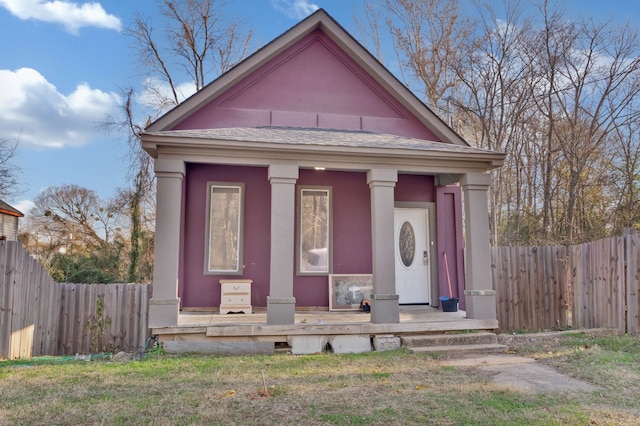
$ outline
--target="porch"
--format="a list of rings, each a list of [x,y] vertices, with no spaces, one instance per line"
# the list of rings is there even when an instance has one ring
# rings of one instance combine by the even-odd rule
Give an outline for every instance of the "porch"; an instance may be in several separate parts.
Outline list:
[[[194,352],[236,354],[240,353],[253,354],[260,353],[271,354],[277,351],[300,353],[300,346],[317,345],[323,349],[328,341],[336,353],[334,342],[338,341],[342,344],[354,345],[364,350],[382,339],[396,339],[399,348],[400,338],[415,335],[445,335],[453,332],[494,330],[499,327],[496,319],[468,319],[464,311],[446,312],[427,306],[400,306],[400,323],[371,323],[371,313],[352,311],[296,310],[294,324],[280,325],[267,324],[267,310],[260,310],[252,314],[231,314],[221,315],[216,312],[180,312],[177,326],[152,328],[152,334],[157,335],[165,350],[177,353]]]

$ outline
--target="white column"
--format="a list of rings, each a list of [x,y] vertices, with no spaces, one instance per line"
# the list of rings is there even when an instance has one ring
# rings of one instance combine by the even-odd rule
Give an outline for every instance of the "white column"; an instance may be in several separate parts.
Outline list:
[[[371,194],[372,236],[373,288],[371,314],[371,322],[376,323],[399,323],[399,297],[396,291],[395,283],[394,236],[394,190],[397,179],[397,169],[371,169],[367,174],[367,181],[369,185]]]
[[[271,186],[271,242],[270,265],[270,287],[267,299],[267,324],[295,324],[295,299],[293,295],[293,288],[295,232],[295,186],[299,173],[298,166],[294,164],[274,164],[269,166],[269,178]]]
[[[152,297],[149,302],[149,327],[177,326],[178,322],[179,305],[178,288],[179,254],[182,195],[182,184],[185,171],[184,161],[179,160],[155,159],[154,168],[157,180],[155,244]]]
[[[464,199],[465,218],[465,245],[466,249],[465,274],[465,288],[466,312],[468,318],[497,320],[496,303],[496,295],[491,277],[491,267],[487,194],[491,181],[490,175],[482,173],[466,173],[461,180]]]

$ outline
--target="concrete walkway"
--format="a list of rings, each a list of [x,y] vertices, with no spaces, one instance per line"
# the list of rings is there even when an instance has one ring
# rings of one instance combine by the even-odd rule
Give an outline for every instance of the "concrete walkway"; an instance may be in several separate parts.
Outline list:
[[[439,365],[461,367],[475,367],[487,372],[492,376],[492,382],[497,385],[519,391],[534,393],[545,393],[571,391],[583,391],[588,392],[598,390],[598,387],[588,383],[574,379],[560,373],[551,367],[538,363],[534,359],[525,357],[505,354],[501,355],[468,356],[461,358],[437,361]]]

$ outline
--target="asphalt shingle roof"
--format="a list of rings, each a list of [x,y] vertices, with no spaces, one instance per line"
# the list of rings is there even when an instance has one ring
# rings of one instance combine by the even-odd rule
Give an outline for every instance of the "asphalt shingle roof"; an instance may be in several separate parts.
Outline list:
[[[18,217],[22,217],[25,215],[19,211],[11,206],[7,203],[1,200],[0,201],[0,213],[8,214],[9,215]]]
[[[270,127],[263,127],[174,130],[155,132],[145,132],[144,135],[155,136],[223,140],[232,141],[298,145],[375,148],[390,149],[399,149],[466,154],[498,154],[495,152],[477,148],[387,134],[381,134],[363,131],[335,130],[328,129],[308,128]]]

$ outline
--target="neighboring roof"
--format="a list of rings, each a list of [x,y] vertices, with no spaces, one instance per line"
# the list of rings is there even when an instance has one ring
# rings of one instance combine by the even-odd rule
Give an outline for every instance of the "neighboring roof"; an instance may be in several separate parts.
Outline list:
[[[466,158],[471,161],[482,161],[492,164],[491,168],[502,165],[504,154],[472,147],[442,143],[388,134],[381,134],[363,131],[336,130],[316,128],[301,128],[262,126],[264,127],[179,130],[143,133],[144,148],[155,157],[158,146],[172,147],[181,150],[203,147],[251,150],[267,150],[274,151],[280,146],[282,150],[293,151],[311,151],[355,156],[376,155],[389,159],[393,156],[400,158],[425,156],[455,159],[463,162]]]
[[[5,202],[1,200],[0,201],[0,213],[1,213],[12,216],[18,217],[22,217],[25,215],[19,211],[11,206]]]
[[[470,146],[467,142],[448,126],[372,55],[323,9],[318,10],[216,79],[148,126],[146,130],[151,133],[170,129],[253,73],[269,61],[318,28],[331,39],[389,93],[423,123],[430,130],[444,142],[462,146]]]

